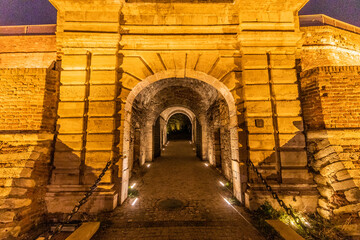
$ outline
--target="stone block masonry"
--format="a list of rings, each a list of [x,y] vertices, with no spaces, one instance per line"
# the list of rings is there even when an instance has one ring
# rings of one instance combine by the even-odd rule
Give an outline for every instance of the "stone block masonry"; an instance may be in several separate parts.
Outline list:
[[[0,239],[31,239],[35,237],[36,232],[32,231],[36,225],[38,230],[45,220],[45,209],[44,199],[50,173],[52,145],[55,127],[58,92],[58,79],[59,73],[53,69],[54,65],[47,69],[43,68],[35,69],[0,69],[0,143]]]
[[[360,219],[360,111],[360,67],[354,66],[346,67],[321,67],[306,71],[301,74],[301,95],[305,122],[307,130],[309,161],[311,166],[315,173],[314,178],[321,196],[318,202],[317,212],[323,217],[338,225],[345,230],[350,235],[359,235]]]

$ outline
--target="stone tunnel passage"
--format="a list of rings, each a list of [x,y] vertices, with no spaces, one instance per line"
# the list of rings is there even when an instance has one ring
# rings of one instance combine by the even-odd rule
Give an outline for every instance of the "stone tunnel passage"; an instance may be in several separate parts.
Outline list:
[[[124,142],[123,153],[124,157],[122,185],[121,202],[127,198],[128,181],[131,177],[134,166],[143,166],[146,162],[150,162],[161,155],[161,150],[168,140],[182,138],[187,139],[193,143],[197,154],[202,160],[207,160],[210,164],[219,168],[224,175],[234,186],[234,192],[239,200],[240,184],[238,165],[234,164],[238,159],[236,147],[238,147],[236,131],[236,116],[231,119],[230,113],[234,115],[234,111],[228,110],[235,107],[228,104],[235,104],[228,99],[231,94],[219,83],[216,88],[204,81],[188,78],[169,78],[155,81],[139,90],[133,91],[138,93],[130,104],[129,111],[125,117],[127,126],[124,131]],[[180,122],[184,122],[183,127],[180,127]],[[186,131],[187,137],[183,136]]]
[[[113,212],[102,216],[101,223],[101,228],[94,238],[96,240],[105,239],[109,240],[114,239],[219,239],[265,239],[243,217],[224,201],[223,197],[229,198],[232,194],[218,182],[224,182],[228,181],[211,167],[207,167],[195,154],[194,145],[186,141],[170,141],[160,156],[148,167],[144,165],[130,181],[130,187],[135,184],[134,188],[138,193],[138,199],[133,206],[135,198],[129,198]],[[246,213],[239,207],[235,206],[236,210],[246,217]]]

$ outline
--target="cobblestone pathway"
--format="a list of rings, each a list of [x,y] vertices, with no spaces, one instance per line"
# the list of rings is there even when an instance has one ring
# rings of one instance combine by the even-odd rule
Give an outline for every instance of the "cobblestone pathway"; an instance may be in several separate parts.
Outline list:
[[[234,208],[226,203],[222,196],[231,197],[229,192],[218,181],[227,182],[216,170],[209,167],[195,157],[195,151],[188,141],[171,141],[163,152],[162,156],[156,159],[148,169],[145,165],[141,175],[140,173],[130,181],[130,185],[136,183],[135,187],[139,194],[136,202],[133,206],[134,198],[128,200],[120,207],[103,219],[101,228],[94,238],[98,240],[111,239],[235,239],[265,239],[239,214],[246,215],[243,209],[239,207]],[[179,202],[174,200],[179,200],[183,203],[183,207],[169,210],[171,207],[175,208]]]

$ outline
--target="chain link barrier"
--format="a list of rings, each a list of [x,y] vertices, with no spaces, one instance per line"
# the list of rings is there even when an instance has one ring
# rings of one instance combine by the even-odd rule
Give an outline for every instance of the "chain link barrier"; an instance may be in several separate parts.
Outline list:
[[[257,176],[265,186],[267,191],[269,191],[270,192],[272,196],[285,211],[287,215],[291,216],[295,222],[296,223],[301,226],[302,229],[309,235],[313,236],[309,229],[306,226],[301,220],[298,216],[296,216],[293,210],[284,203],[284,201],[279,198],[278,195],[267,182],[266,180],[258,170],[256,166],[254,165],[252,161],[248,160],[248,164],[253,170],[256,174]]]
[[[54,236],[61,232],[62,229],[64,225],[70,223],[71,219],[89,199],[97,188],[103,177],[110,167],[116,164],[119,160],[117,159],[112,159],[114,160],[109,160],[106,164],[106,165],[98,177],[95,182],[85,194],[83,198],[76,204],[70,213],[66,216],[64,221],[58,224],[53,232],[48,235],[45,239],[50,240],[54,238]]]

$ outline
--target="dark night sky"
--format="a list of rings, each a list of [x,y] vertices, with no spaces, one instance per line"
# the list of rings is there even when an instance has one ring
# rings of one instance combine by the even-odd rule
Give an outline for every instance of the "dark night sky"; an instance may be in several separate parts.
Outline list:
[[[51,24],[56,23],[56,9],[46,0],[0,0],[0,25],[20,25],[43,24]],[[308,4],[301,10],[300,14],[325,14],[332,17],[355,25],[360,26],[360,0],[310,0]]]

